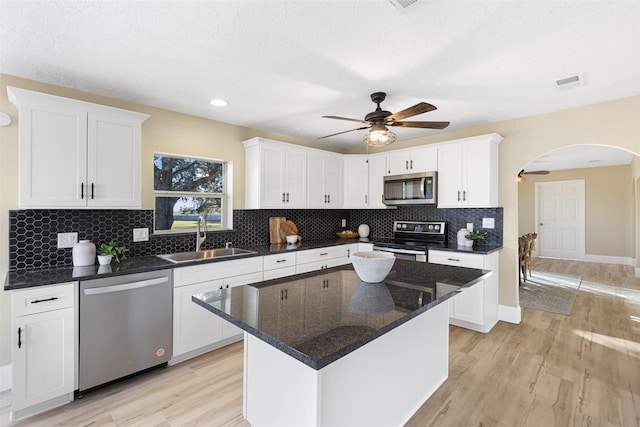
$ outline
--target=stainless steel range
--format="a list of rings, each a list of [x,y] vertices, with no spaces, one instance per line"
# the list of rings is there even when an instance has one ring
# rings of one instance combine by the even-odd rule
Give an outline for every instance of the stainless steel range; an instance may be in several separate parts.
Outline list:
[[[394,253],[397,258],[413,260],[423,262],[427,262],[427,251],[428,247],[434,247],[446,245],[446,222],[440,221],[419,222],[413,221],[394,221],[393,226],[393,239],[374,241],[374,250],[377,250]]]

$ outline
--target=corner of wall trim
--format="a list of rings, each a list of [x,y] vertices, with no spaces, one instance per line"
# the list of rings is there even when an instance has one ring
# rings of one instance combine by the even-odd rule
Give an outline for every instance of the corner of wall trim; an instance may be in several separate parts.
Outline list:
[[[498,316],[499,320],[515,324],[520,324],[521,320],[521,306],[514,307],[500,304],[498,307]]]

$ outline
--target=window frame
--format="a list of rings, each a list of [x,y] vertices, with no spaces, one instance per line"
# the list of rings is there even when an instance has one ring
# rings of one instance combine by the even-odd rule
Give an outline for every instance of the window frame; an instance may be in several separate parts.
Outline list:
[[[207,232],[211,232],[228,231],[232,230],[232,195],[228,188],[232,188],[232,162],[227,160],[197,156],[153,151],[153,162],[157,156],[181,159],[195,160],[221,164],[222,168],[222,192],[203,192],[181,191],[159,190],[155,190],[155,179],[152,178],[153,182],[153,234],[179,234],[192,233],[196,232],[196,228],[190,229],[171,230],[163,229],[160,230],[156,228],[156,202],[158,197],[184,197],[214,199],[220,199],[220,228],[208,229]],[[155,167],[152,172],[155,173]]]

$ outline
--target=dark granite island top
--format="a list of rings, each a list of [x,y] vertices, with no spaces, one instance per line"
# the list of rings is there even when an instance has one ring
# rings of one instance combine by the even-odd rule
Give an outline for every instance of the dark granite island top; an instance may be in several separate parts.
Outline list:
[[[348,354],[378,337],[452,297],[463,289],[480,281],[488,272],[480,270],[416,262],[397,259],[391,272],[383,282],[375,284],[361,282],[352,267],[348,265],[227,289],[219,289],[193,296],[193,301],[262,340],[315,369],[319,369]]]
[[[402,426],[448,377],[449,317],[447,300],[484,279],[490,272],[486,271],[396,259],[393,269],[384,282],[375,284],[361,282],[350,265],[248,285],[215,290],[192,296],[194,302],[245,330],[243,401],[245,419],[255,427],[332,427],[340,425],[378,427]]]

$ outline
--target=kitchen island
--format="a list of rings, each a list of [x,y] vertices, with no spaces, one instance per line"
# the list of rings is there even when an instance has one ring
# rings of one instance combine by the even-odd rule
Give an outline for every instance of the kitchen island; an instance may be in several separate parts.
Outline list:
[[[214,290],[192,296],[193,301],[245,330],[244,375],[244,417],[255,427],[278,426],[402,426],[448,377],[448,314],[446,301],[492,274],[487,271],[399,260],[383,283],[373,284],[361,282],[350,265],[243,286]]]

